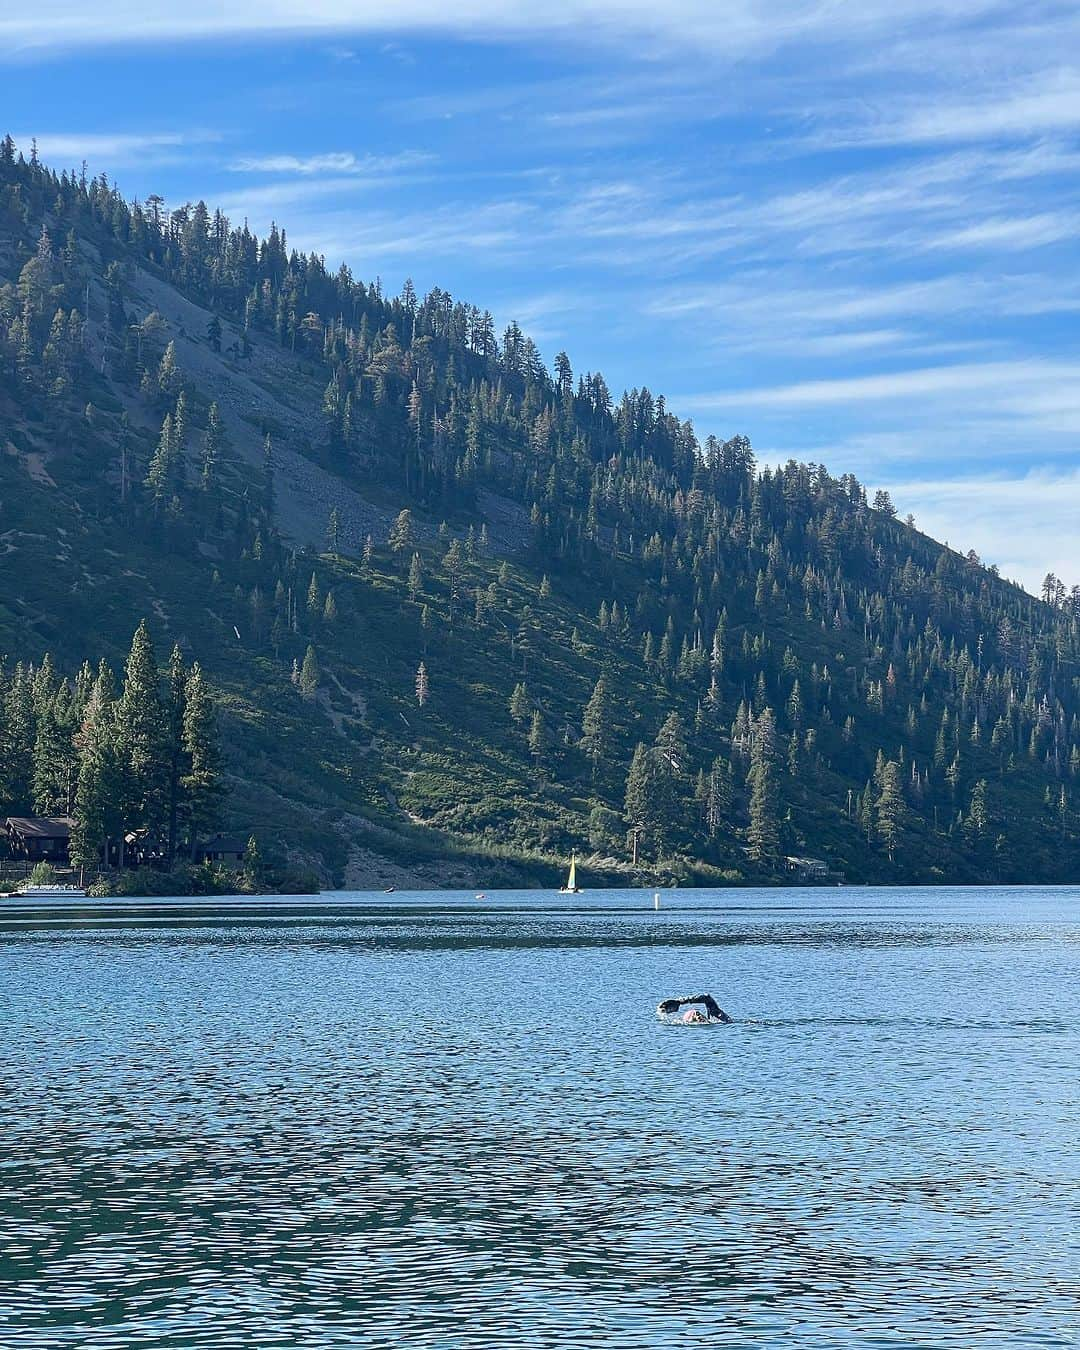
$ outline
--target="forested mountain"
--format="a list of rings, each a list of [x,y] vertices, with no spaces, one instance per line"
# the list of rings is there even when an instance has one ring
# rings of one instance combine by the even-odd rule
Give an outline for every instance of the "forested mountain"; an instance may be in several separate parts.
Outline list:
[[[0,653],[5,653],[3,744],[11,744],[11,690],[47,652],[73,685],[84,657],[119,664],[142,617],[159,648],[200,664],[218,705],[233,826],[258,835],[262,850],[316,862],[329,880],[395,878],[391,861],[452,881],[547,878],[572,849],[596,855],[593,874],[765,880],[782,876],[785,855],[820,856],[851,880],[1076,880],[1080,871],[1080,597],[1050,577],[1040,600],[898,520],[888,499],[810,463],[759,472],[747,438],[699,441],[693,428],[644,387],[615,398],[599,373],[576,374],[562,353],[551,372],[516,324],[497,336],[491,315],[440,292],[393,296],[289,247],[283,230],[260,239],[199,203],[169,210],[158,197],[130,204],[104,179],[54,171],[0,143]],[[0,812],[34,807],[0,772]]]

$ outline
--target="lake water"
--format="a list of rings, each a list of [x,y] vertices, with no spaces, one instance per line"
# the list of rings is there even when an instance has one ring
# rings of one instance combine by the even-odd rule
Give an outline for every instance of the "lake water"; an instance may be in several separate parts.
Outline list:
[[[1080,1284],[1077,1085],[1080,1056],[1080,890],[848,890],[665,892],[657,914],[650,893],[324,896],[318,899],[134,902],[0,911],[0,1343],[5,1347],[687,1347],[996,1347],[1077,1345]],[[737,1020],[729,1027],[664,1027],[653,1011],[661,996],[711,991]]]

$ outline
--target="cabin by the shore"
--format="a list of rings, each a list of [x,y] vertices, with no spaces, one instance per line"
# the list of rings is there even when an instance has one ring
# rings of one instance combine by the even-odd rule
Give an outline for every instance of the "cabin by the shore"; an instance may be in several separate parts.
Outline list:
[[[194,851],[194,861],[199,862],[234,864],[240,864],[245,861],[247,842],[247,838],[237,835],[227,835],[219,833],[197,845]]]
[[[11,816],[3,819],[3,834],[10,857],[24,863],[48,862],[61,867],[69,865],[70,835],[77,822],[70,816],[47,817]],[[100,851],[100,862],[108,867],[167,867],[169,857],[168,841],[161,831],[143,829],[129,832],[122,838],[111,839]],[[191,854],[196,863],[208,862],[240,866],[245,862],[248,836],[243,834],[229,835],[219,833],[198,844]]]
[[[12,857],[34,863],[44,861],[60,864],[68,863],[71,830],[76,822],[69,816],[46,817],[12,816],[5,819],[4,824],[8,846]]]
[[[826,860],[803,856],[788,856],[785,860],[786,869],[793,874],[796,880],[802,882],[825,881],[832,880],[836,875]]]

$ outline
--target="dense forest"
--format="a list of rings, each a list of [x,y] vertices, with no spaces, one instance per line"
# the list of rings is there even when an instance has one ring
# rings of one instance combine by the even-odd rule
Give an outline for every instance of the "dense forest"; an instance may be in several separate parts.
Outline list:
[[[75,821],[70,843],[70,860],[74,866],[95,868],[101,860],[112,859],[122,867],[129,841],[170,868],[179,856],[190,858],[197,843],[217,828],[223,790],[214,706],[198,662],[188,668],[177,646],[164,673],[159,670],[146,624],[141,623],[133,638],[121,686],[104,658],[95,669],[85,662],[72,680],[58,677],[50,653],[35,667],[17,663],[8,679],[0,667],[0,817],[28,809],[41,816],[71,816]]]
[[[550,370],[515,323],[498,336],[491,315],[439,291],[393,296],[289,247],[282,229],[261,240],[200,203],[169,209],[158,196],[130,204],[104,177],[54,172],[4,139],[0,158],[0,653],[41,673],[46,650],[86,701],[94,696],[81,657],[116,660],[140,615],[180,663],[196,658],[220,708],[229,820],[281,855],[315,863],[329,881],[404,875],[463,881],[549,879],[572,848],[590,855],[595,878],[782,879],[789,854],[821,857],[850,880],[1075,880],[1080,869],[1080,592],[1048,576],[1038,599],[899,519],[887,495],[808,463],[760,470],[745,436],[704,439],[645,387],[614,396],[599,373],[576,374],[563,352]]]

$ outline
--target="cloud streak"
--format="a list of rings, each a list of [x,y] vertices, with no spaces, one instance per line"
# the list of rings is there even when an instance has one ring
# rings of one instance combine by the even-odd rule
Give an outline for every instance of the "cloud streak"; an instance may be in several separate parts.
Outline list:
[[[1039,411],[1075,417],[1080,426],[1080,362],[1033,359],[945,365],[761,387],[692,396],[687,400],[699,408],[801,409],[869,403],[882,404],[921,399],[977,395],[985,408],[987,399],[995,408],[1023,417]]]
[[[255,155],[239,157],[228,166],[233,172],[249,174],[290,174],[303,176],[326,175],[351,175],[382,179],[429,164],[434,157],[424,152],[409,151],[393,155],[357,155],[351,152],[326,152],[300,156],[288,154]]]
[[[1034,593],[1049,570],[1071,583],[1080,580],[1075,538],[1077,520],[1080,516],[1080,470],[1058,473],[1040,469],[1021,475],[974,479],[969,477],[898,479],[885,483],[901,513],[914,512],[919,529],[964,551],[974,547],[985,563],[996,563],[1003,575],[1018,580]]]
[[[720,6],[713,0],[669,0],[662,6],[647,0],[566,0],[556,7],[543,0],[460,0],[452,7],[433,0],[256,0],[189,0],[181,6],[164,0],[109,0],[91,11],[79,0],[11,0],[0,20],[0,36],[15,49],[285,33],[447,33],[486,38],[540,33],[624,45],[647,35],[682,48],[702,46],[730,61],[794,44],[862,45],[888,33],[896,39],[932,28],[943,42],[950,29],[961,31],[974,20],[1000,10],[995,0],[954,0],[947,24],[936,0],[872,0],[836,5],[807,5],[796,0],[736,0]],[[1064,6],[1049,7],[1065,14]]]
[[[57,167],[88,161],[100,166],[106,164],[112,169],[138,163],[165,163],[176,159],[181,153],[197,147],[205,147],[221,140],[220,133],[204,131],[165,132],[157,133],[44,131],[39,133],[12,133],[13,140],[27,155],[35,139],[39,157]]]

